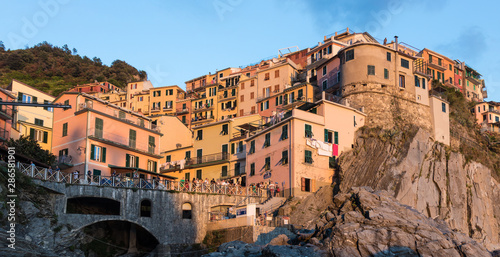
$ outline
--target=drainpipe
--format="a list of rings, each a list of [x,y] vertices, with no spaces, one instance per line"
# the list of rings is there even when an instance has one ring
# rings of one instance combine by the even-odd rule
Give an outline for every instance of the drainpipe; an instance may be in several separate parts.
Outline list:
[[[394,70],[394,74],[395,88],[397,93],[399,91],[398,84],[399,77],[398,76],[398,70],[397,66],[398,60],[398,36],[395,36],[395,55]]]
[[[293,117],[290,121],[290,127],[289,146],[289,151],[290,159],[288,167],[289,165],[289,197],[293,197],[292,174],[293,158],[293,154],[292,149],[293,149],[292,145],[293,127]]]

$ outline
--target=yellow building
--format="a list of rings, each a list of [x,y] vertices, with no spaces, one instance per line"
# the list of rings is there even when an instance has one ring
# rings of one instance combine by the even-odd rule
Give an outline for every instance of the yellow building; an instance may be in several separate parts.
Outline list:
[[[89,95],[92,95],[101,99],[109,102],[123,108],[127,108],[127,92],[125,91],[109,91],[111,92],[103,93],[97,93],[95,94],[89,93]]]
[[[150,81],[141,81],[139,82],[128,83],[126,91],[127,93],[127,108],[133,111],[143,113],[141,114],[148,115],[149,113],[149,90],[154,87]]]
[[[29,136],[37,140],[40,145],[43,149],[51,151],[52,141],[53,108],[43,107],[18,106],[17,120],[13,125],[13,129],[19,131],[19,135]],[[6,89],[10,91],[16,96],[18,100],[27,103],[51,103],[56,98],[28,85],[14,79]]]
[[[164,115],[174,115],[176,111],[175,106],[178,96],[178,94],[185,94],[184,90],[176,85],[171,86],[159,87],[151,88],[149,91],[149,100],[150,98],[149,107],[151,116]]]
[[[172,164],[166,167],[162,167],[161,172],[180,179],[191,180],[194,178],[203,179],[224,179],[243,175],[245,164],[245,148],[244,139],[247,135],[242,127],[243,124],[260,121],[259,114],[231,119],[227,119],[220,121],[198,126],[193,129],[193,145],[179,148],[163,152],[164,157]]]

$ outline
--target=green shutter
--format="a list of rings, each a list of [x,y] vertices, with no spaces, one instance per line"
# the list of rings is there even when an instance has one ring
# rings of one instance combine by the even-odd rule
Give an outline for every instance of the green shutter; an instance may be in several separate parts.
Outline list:
[[[338,134],[339,133],[335,131],[334,134],[334,144],[338,144],[337,145],[339,144]]]
[[[63,126],[63,132],[62,136],[67,136],[68,123],[64,123]]]
[[[22,102],[23,97],[23,93],[19,92],[18,95],[18,102]]]
[[[157,162],[153,162],[153,168],[154,170],[152,171],[157,172]]]
[[[31,139],[35,139],[35,129],[34,128],[30,128],[30,135],[29,135]]]
[[[91,148],[90,159],[93,160],[94,160],[95,149],[95,145],[91,144]]]
[[[326,129],[324,129],[324,142],[328,142],[329,141],[328,134],[328,130]]]
[[[104,147],[102,147],[102,162],[105,163],[106,161],[106,148]]]
[[[37,97],[33,96],[32,99],[32,103],[37,103]]]
[[[126,167],[129,167],[130,165],[130,155],[128,154],[126,154]]]
[[[99,118],[96,118],[95,121],[95,136],[101,138],[102,138],[103,134],[103,120]]]
[[[234,154],[235,152],[235,144],[233,143],[231,143],[231,154]]]
[[[138,168],[139,168],[139,157],[137,156],[135,157],[136,159],[135,167]]]
[[[48,132],[44,131],[43,134],[43,143],[47,143],[48,141]]]

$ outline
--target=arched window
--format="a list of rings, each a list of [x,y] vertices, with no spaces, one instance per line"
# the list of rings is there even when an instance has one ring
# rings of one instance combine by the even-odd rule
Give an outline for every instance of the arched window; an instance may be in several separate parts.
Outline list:
[[[185,219],[191,219],[192,217],[192,207],[190,203],[184,203],[182,206],[182,218]]]
[[[140,206],[140,216],[143,217],[151,217],[151,201],[146,199],[144,200],[142,200]]]

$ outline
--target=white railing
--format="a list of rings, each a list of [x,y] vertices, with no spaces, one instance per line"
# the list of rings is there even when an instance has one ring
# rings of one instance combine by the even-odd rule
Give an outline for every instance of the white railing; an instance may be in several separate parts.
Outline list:
[[[108,141],[113,142],[117,144],[136,149],[141,151],[153,153],[151,154],[158,154],[158,152],[159,148],[153,147],[150,149],[149,143],[139,140],[135,139],[135,143],[130,143],[129,141],[129,137],[125,135],[115,134],[116,133],[111,133],[105,130],[100,131],[95,129],[96,128],[89,128],[88,131],[88,135],[101,139]],[[149,151],[149,150],[153,150],[154,151]]]
[[[265,191],[261,189],[255,190],[250,187],[245,187],[235,184],[229,184],[225,185],[199,182],[201,183],[168,180],[157,178],[148,179],[138,178],[131,178],[124,176],[108,176],[94,175],[90,176],[86,175],[66,173],[58,171],[18,162],[17,167],[23,174],[35,179],[70,184],[79,184],[95,186],[103,186],[129,188],[153,189],[162,190],[184,192],[192,192],[218,194],[246,196],[263,196]]]

